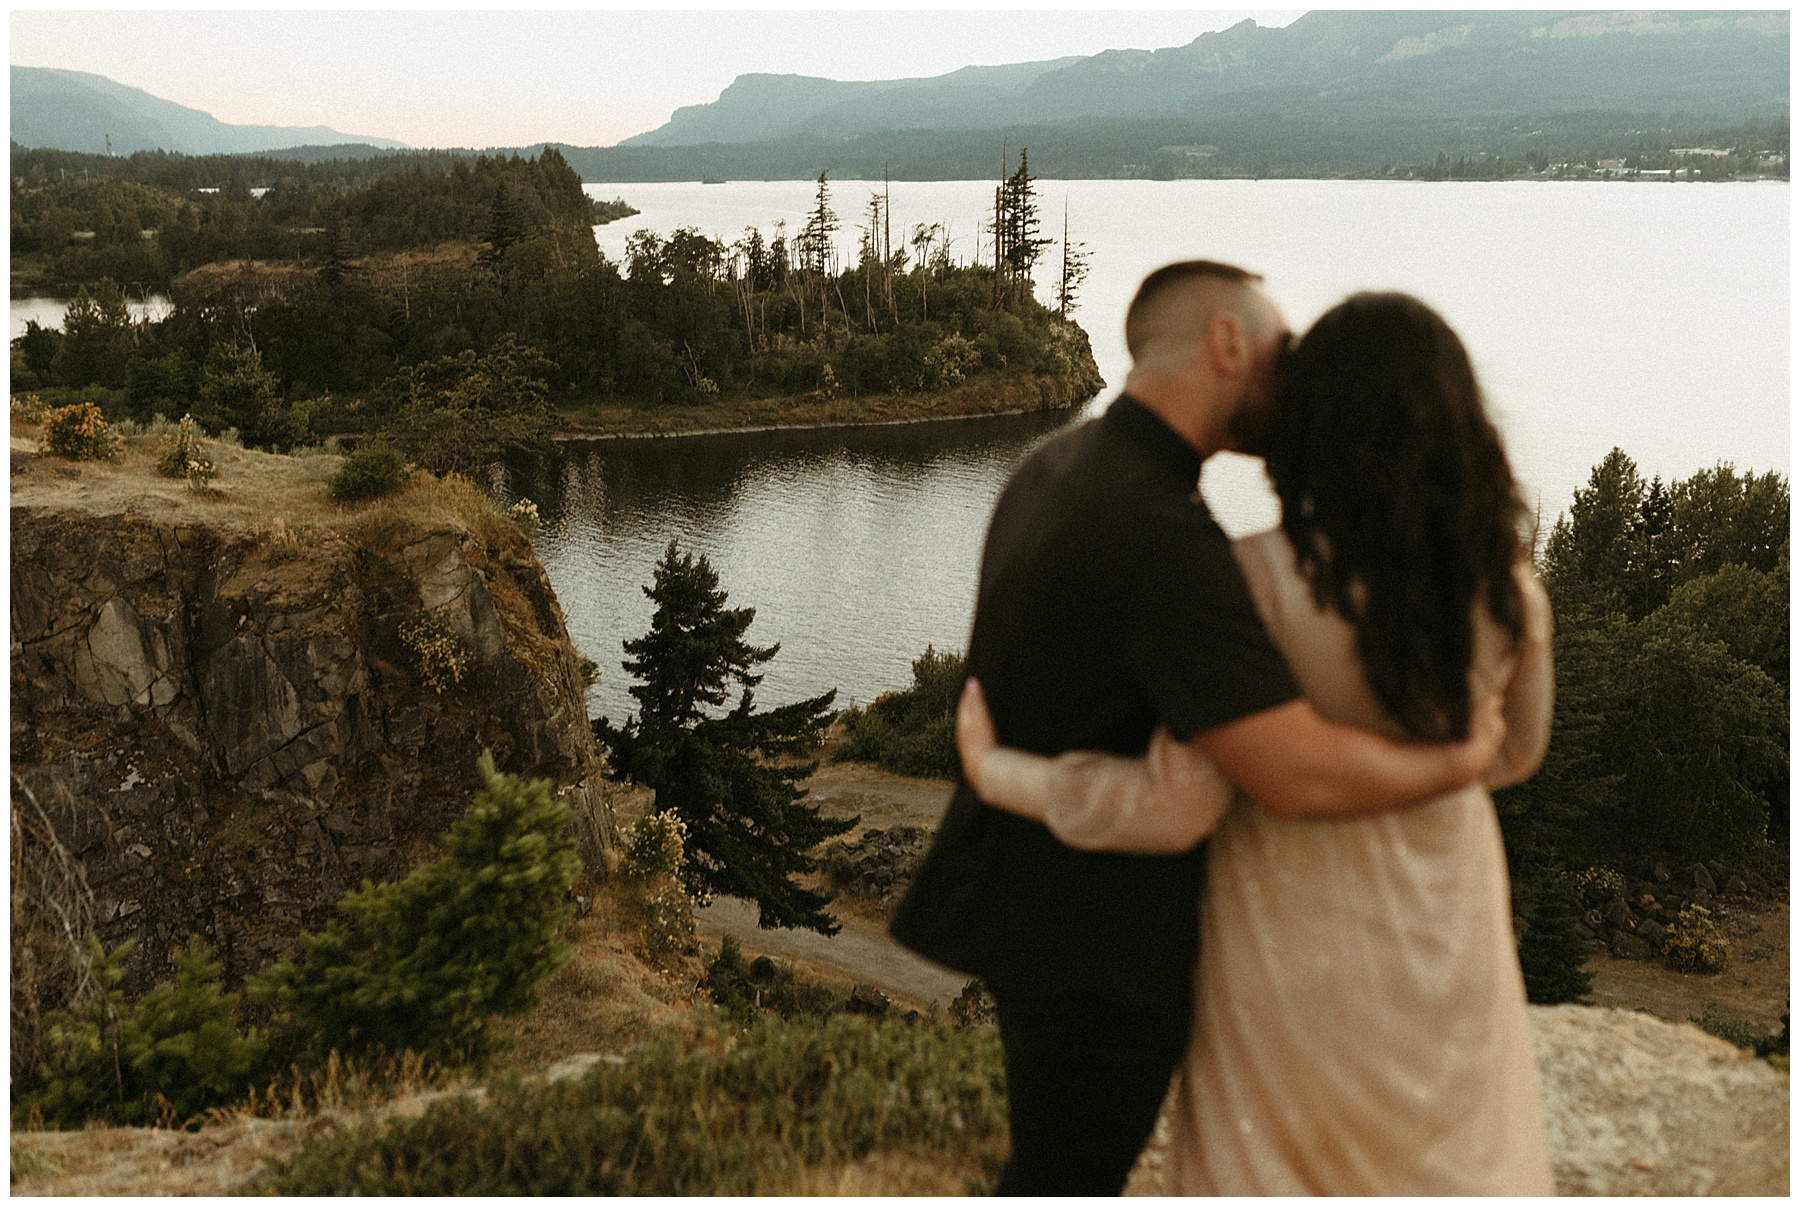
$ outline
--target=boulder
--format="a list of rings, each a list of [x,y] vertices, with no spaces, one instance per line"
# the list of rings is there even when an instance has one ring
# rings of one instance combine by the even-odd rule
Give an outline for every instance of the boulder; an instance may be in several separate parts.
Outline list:
[[[848,1007],[851,1012],[873,1016],[884,1016],[891,1007],[890,999],[872,985],[859,983],[854,985]]]
[[[1685,1024],[1673,1024],[1631,1011],[1574,1006],[1530,1007],[1546,1110],[1553,1170],[1559,1195],[1787,1195],[1789,1174],[1789,1077],[1748,1053]]]
[[[1717,885],[1709,871],[1703,863],[1697,863],[1688,870],[1692,883],[1696,888],[1701,889],[1710,894],[1717,893]]]
[[[1635,927],[1637,920],[1624,901],[1614,901],[1607,908],[1605,912],[1605,921],[1617,930],[1630,931]]]
[[[1651,952],[1647,941],[1635,934],[1620,930],[1616,930],[1611,933],[1610,948],[1612,956],[1621,959],[1646,960],[1650,958]]]

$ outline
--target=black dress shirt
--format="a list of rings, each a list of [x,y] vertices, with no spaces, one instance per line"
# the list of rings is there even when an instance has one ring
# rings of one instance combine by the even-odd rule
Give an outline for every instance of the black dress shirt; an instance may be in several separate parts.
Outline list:
[[[984,686],[1001,743],[1048,755],[1079,748],[1140,755],[1159,721],[1179,739],[1295,699],[1299,690],[1258,619],[1227,539],[1197,494],[1200,456],[1150,410],[1123,396],[1101,418],[1057,434],[1020,465],[997,504],[984,552],[967,666]],[[932,847],[896,913],[891,932],[903,943],[939,963],[983,977],[998,993],[1099,992],[1125,1000],[1168,1000],[1188,993],[1196,951],[1202,850],[1173,857],[1079,852],[1059,843],[1043,826],[984,805],[964,783],[958,785]]]

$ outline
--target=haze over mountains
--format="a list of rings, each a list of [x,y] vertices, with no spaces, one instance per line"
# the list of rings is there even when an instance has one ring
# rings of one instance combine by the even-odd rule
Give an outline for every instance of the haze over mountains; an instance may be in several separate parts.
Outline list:
[[[1788,102],[1788,13],[1618,13],[1315,11],[1282,28],[1264,28],[1249,20],[1178,47],[1154,51],[1110,50],[1094,56],[991,68],[973,67],[934,78],[855,83],[800,76],[742,75],[713,103],[679,109],[665,126],[624,141],[620,146],[669,146],[770,140],[801,135],[842,138],[882,129],[965,129],[1119,119],[1378,114],[1412,118],[1427,110],[1439,118],[1594,110],[1673,112],[1733,118],[1786,114]]]
[[[192,155],[249,153],[302,146],[357,144],[389,149],[406,149],[406,144],[396,140],[344,133],[323,126],[303,127],[236,125],[225,123],[204,112],[177,104],[94,73],[13,65],[10,73],[11,140],[24,146],[96,153],[107,151],[124,156],[141,150],[168,150]]]
[[[1443,159],[1537,164],[1696,146],[1738,146],[1750,158],[1785,155],[1788,142],[1790,17],[1787,11],[1697,12],[1332,11],[1314,11],[1279,29],[1244,22],[1178,47],[966,68],[928,79],[849,81],[795,75],[743,74],[713,102],[679,108],[665,125],[609,147],[572,147],[550,129],[524,152],[554,144],[586,180],[619,182],[711,178],[881,177],[912,179],[986,178],[996,170],[1000,146],[1029,145],[1037,174],[1072,178],[1377,174]],[[234,126],[96,75],[40,68],[12,68],[12,139],[25,146],[101,152],[108,132],[116,155],[153,147],[196,154],[267,151],[309,144],[362,144],[330,154],[362,154],[403,143],[324,128]]]

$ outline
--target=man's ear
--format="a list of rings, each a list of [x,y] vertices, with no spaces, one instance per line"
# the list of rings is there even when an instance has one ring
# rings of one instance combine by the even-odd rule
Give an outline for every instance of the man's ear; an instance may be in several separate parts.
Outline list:
[[[1214,373],[1221,378],[1236,378],[1248,372],[1252,355],[1248,333],[1237,316],[1228,310],[1220,310],[1209,319],[1204,330],[1203,342]]]

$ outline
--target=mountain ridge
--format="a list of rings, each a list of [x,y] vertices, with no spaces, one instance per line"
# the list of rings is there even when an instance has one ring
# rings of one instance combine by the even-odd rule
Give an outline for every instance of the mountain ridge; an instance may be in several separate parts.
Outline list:
[[[141,150],[177,151],[188,155],[253,153],[309,145],[354,144],[393,150],[411,149],[399,140],[345,133],[323,126],[300,127],[229,124],[203,112],[94,73],[14,64],[10,76],[11,140],[25,146],[97,153],[108,151],[124,156]]]
[[[1679,112],[1737,118],[1785,115],[1788,107],[1788,14],[1783,12],[1314,11],[1283,27],[1260,27],[1251,18],[1186,44],[1156,50],[1107,50],[1091,56],[1013,65],[1014,76],[998,76],[975,87],[964,71],[1006,72],[1008,67],[968,69],[939,76],[886,81],[839,81],[818,77],[741,75],[710,104],[683,107],[665,125],[618,143],[619,148],[764,142],[806,135],[847,139],[881,130],[998,128],[1016,125],[1181,117],[1189,120],[1307,115],[1342,116],[1346,110],[1389,114],[1430,112],[1435,117],[1592,110]]]

